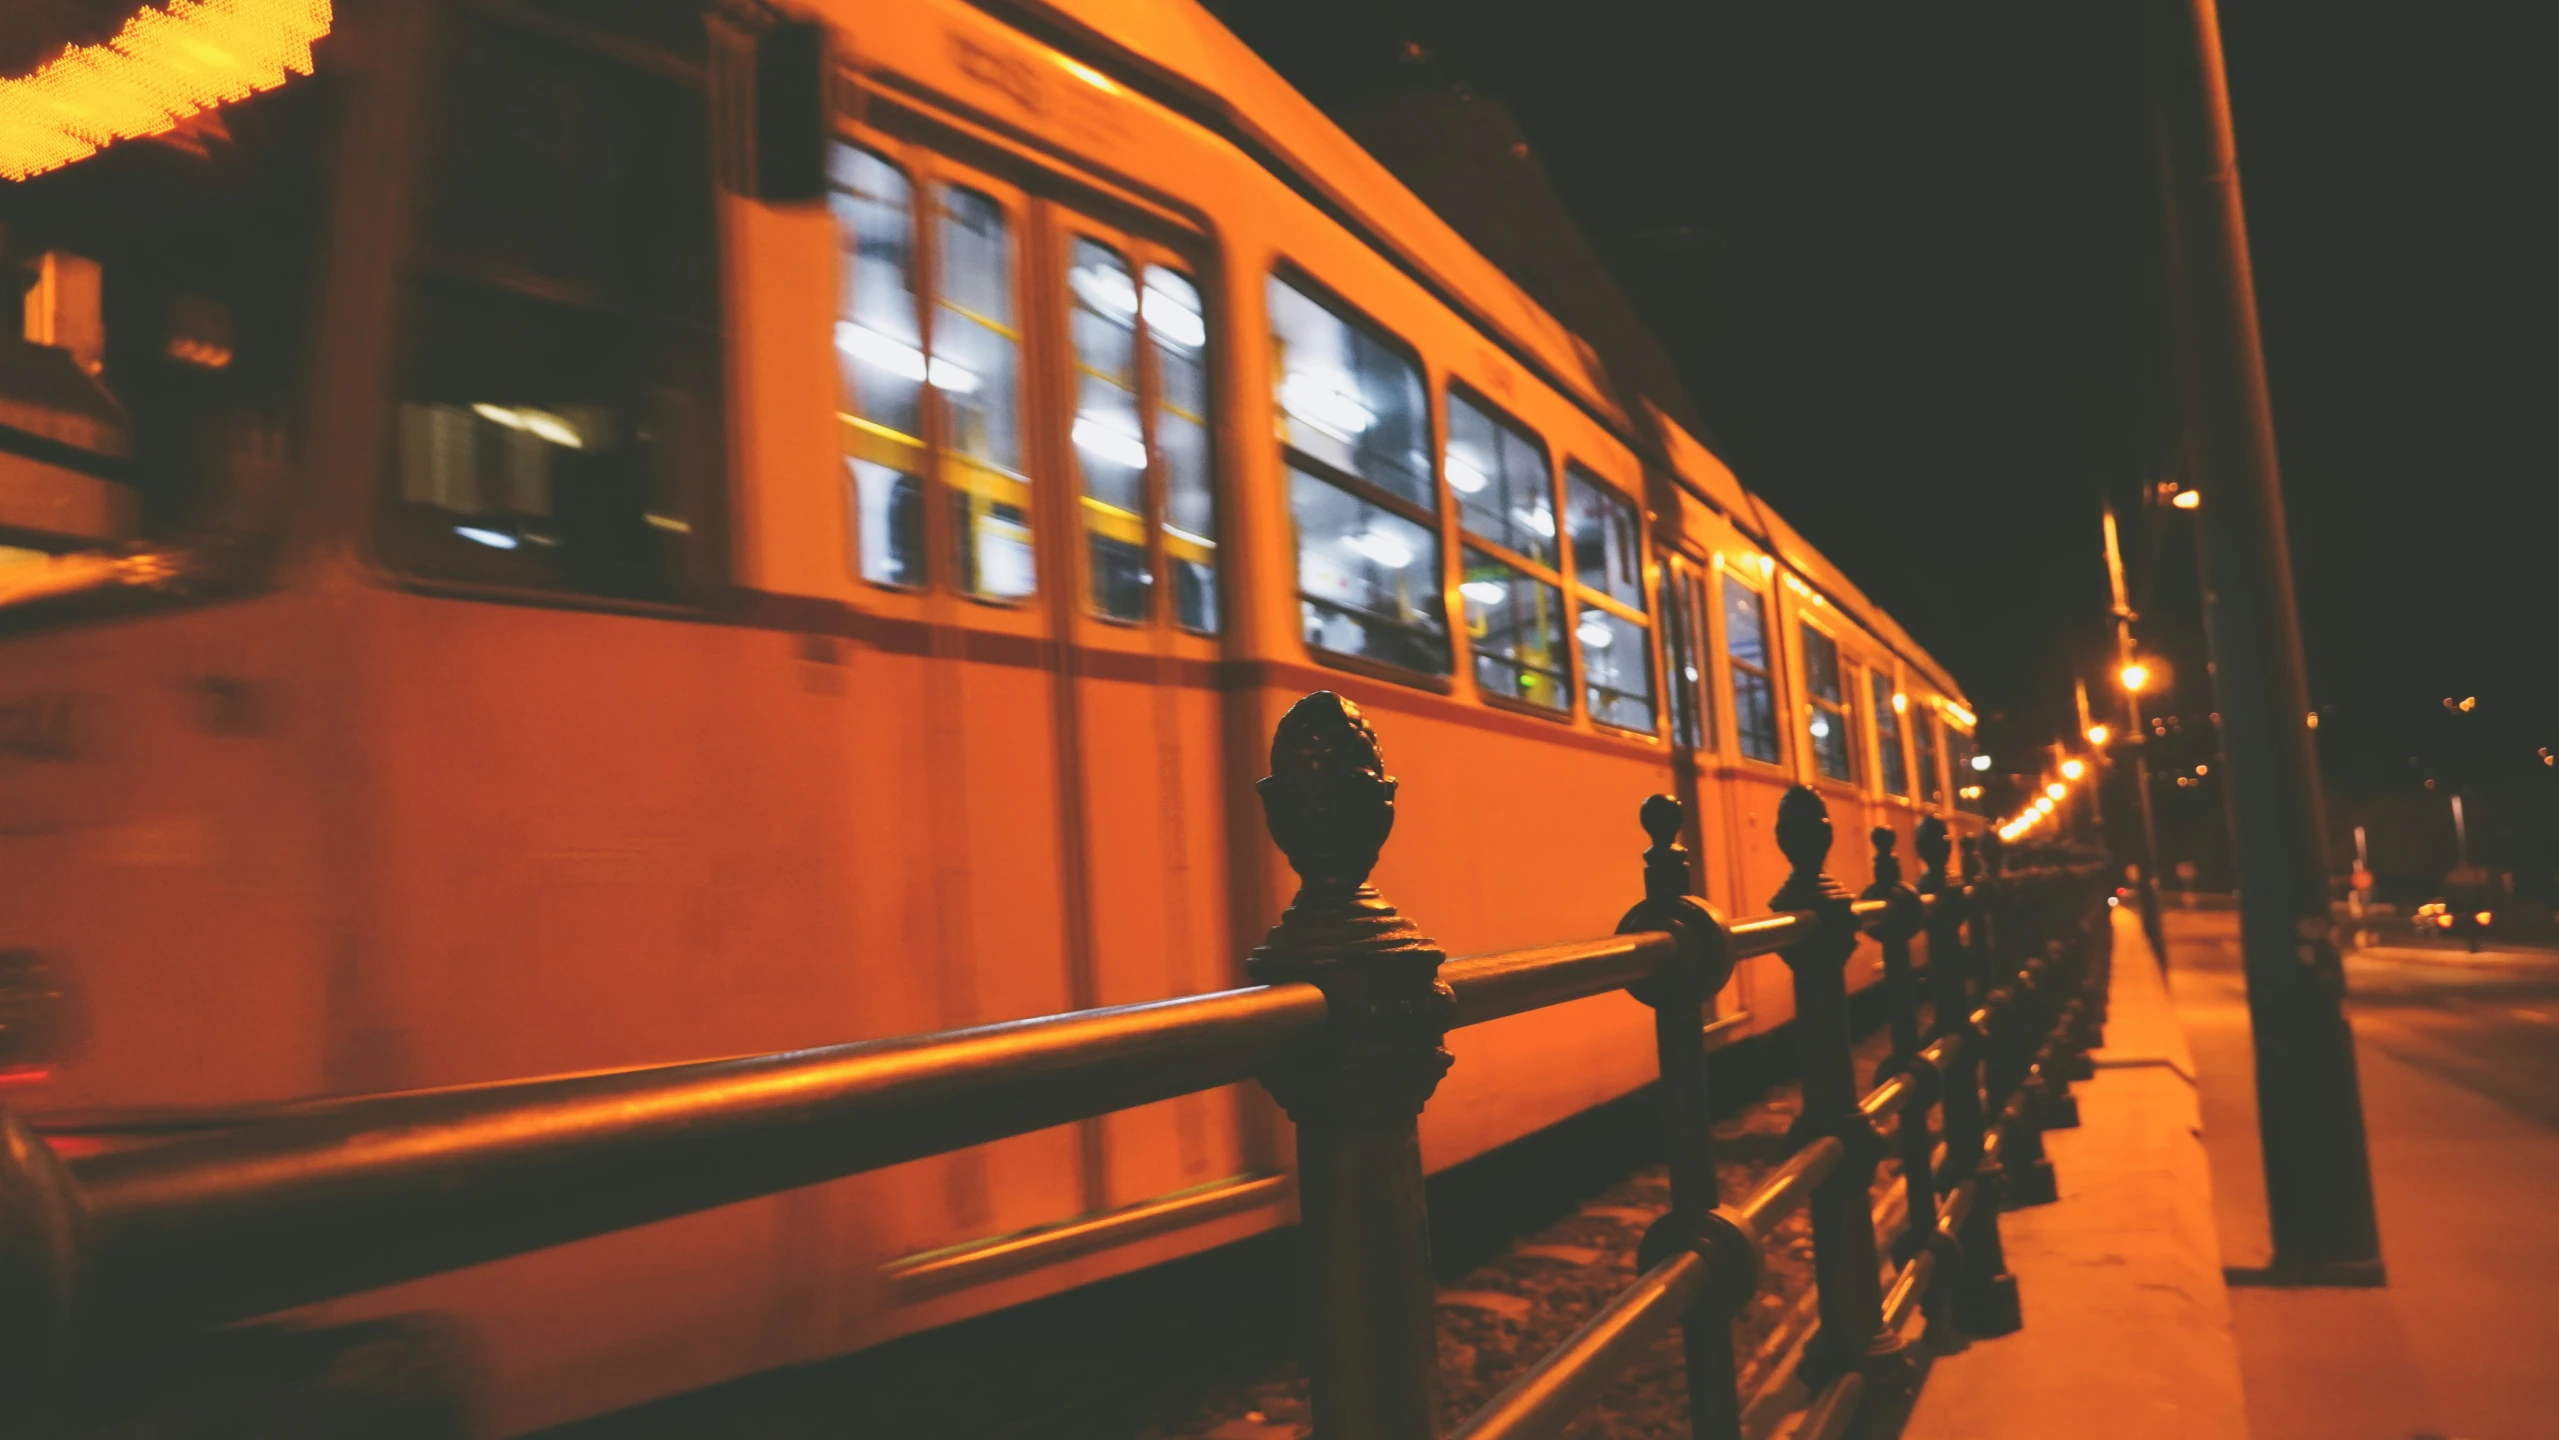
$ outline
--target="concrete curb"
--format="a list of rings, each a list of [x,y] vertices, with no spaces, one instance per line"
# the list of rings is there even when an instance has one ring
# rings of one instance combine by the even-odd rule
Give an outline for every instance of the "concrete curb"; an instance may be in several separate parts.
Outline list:
[[[2055,1436],[2242,1440],[2248,1433],[2239,1362],[2215,1221],[2191,1053],[2154,959],[2130,911],[2118,910],[2106,1048],[2095,1052],[2096,1076],[2075,1086],[2083,1125],[2045,1136],[2062,1191],[2058,1202],[2003,1216],[2006,1256],[2020,1287],[2026,1324],[2021,1332],[1937,1356],[1902,1434],[1912,1440],[2000,1440]]]

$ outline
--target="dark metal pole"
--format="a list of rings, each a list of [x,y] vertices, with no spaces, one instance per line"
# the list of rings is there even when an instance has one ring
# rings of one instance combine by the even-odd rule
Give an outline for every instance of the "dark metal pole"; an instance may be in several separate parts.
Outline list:
[[[2145,0],[2146,43],[2178,285],[2179,343],[2189,454],[2197,470],[2209,586],[2207,623],[2228,779],[2224,790],[2238,844],[2241,941],[2255,1044],[2257,1089],[2276,1278],[2297,1283],[2378,1284],[2382,1268],[2351,1031],[2342,1012],[2343,973],[2330,929],[2320,789],[2308,720],[2308,693],[2214,0]]]
[[[1919,823],[1913,844],[1924,865],[1918,891],[1938,899],[1927,923],[1932,1006],[1932,1037],[1959,1033],[1965,1041],[1944,1081],[1943,1126],[1947,1153],[1939,1188],[1951,1193],[1969,1180],[1979,1179],[1975,1201],[1958,1236],[1963,1264],[1955,1283],[1954,1328],[1984,1338],[2019,1330],[2022,1320],[2015,1279],[2007,1270],[1998,1226],[1999,1196],[2003,1181],[1993,1157],[1985,1153],[1981,1087],[1981,1057],[1987,1037],[1971,1029],[1969,1017],[1988,989],[1973,986],[1961,935],[1970,894],[1960,877],[1950,874],[1951,838],[1943,818],[1930,816]]]
[[[1808,1385],[1813,1389],[1837,1374],[1862,1373],[1872,1383],[1888,1376],[1899,1361],[1900,1342],[1881,1328],[1881,1290],[1869,1188],[1884,1142],[1859,1107],[1844,972],[1859,931],[1848,892],[1820,868],[1832,845],[1833,829],[1823,802],[1811,789],[1796,785],[1781,800],[1775,829],[1779,848],[1794,868],[1770,905],[1777,911],[1811,911],[1820,919],[1818,932],[1780,952],[1793,974],[1802,1107],[1797,1140],[1835,1136],[1848,1156],[1816,1190],[1810,1202],[1820,1332],[1806,1359]]]
[[[1903,1177],[1908,1220],[1893,1252],[1896,1262],[1905,1262],[1926,1246],[1934,1232],[1936,1191],[1929,1161],[1933,1146],[1928,1127],[1928,1109],[1943,1087],[1934,1082],[1934,1072],[1920,1061],[1919,995],[1909,942],[1923,927],[1922,905],[1916,892],[1902,882],[1900,863],[1893,853],[1899,834],[1888,825],[1872,828],[1874,882],[1860,898],[1884,901],[1889,908],[1872,929],[1883,953],[1888,1022],[1895,1048],[1885,1063],[1886,1072],[1918,1071],[1923,1102],[1905,1107],[1897,1120],[1894,1139]]]
[[[1324,1051],[1312,1062],[1264,1077],[1296,1126],[1301,1224],[1295,1289],[1310,1380],[1315,1435],[1321,1440],[1426,1440],[1435,1433],[1437,1345],[1417,1117],[1452,1062],[1440,1041],[1455,1017],[1455,996],[1436,976],[1444,954],[1365,883],[1393,823],[1396,782],[1385,773],[1374,735],[1352,703],[1320,691],[1295,704],[1276,727],[1269,776],[1258,784],[1270,832],[1302,880],[1300,893],[1246,965],[1257,983],[1309,982],[1323,991],[1329,1006]]]
[[[2142,714],[2139,693],[2127,686],[2125,690],[2127,730],[2124,740],[2131,748],[2142,847],[2137,895],[2144,932],[2152,948],[2156,963],[2165,971],[2167,955],[2157,884],[2159,854],[2147,758],[2149,737]],[[2129,606],[2117,525],[2110,505],[2103,510],[2105,549],[2112,595],[2119,685],[2125,668],[2134,663],[2135,653],[2131,626],[2137,615]]]

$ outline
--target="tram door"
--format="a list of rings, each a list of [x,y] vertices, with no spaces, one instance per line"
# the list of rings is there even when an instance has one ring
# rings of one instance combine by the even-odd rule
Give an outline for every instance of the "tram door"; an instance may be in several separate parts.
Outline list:
[[[1685,549],[1665,547],[1659,582],[1672,738],[1672,767],[1675,792],[1688,810],[1687,842],[1696,858],[1699,891],[1728,914],[1749,913],[1754,907],[1736,891],[1732,859],[1741,843],[1734,794],[1719,769],[1711,633],[1713,562]],[[1709,1006],[1716,1014],[1725,1013],[1743,1003],[1738,993],[1728,993]]]
[[[1056,505],[1054,615],[1065,646],[1057,702],[1064,768],[1068,889],[1078,902],[1071,939],[1078,1005],[1116,1005],[1220,989],[1235,983],[1228,943],[1221,693],[1214,682],[1222,626],[1218,526],[1209,407],[1211,328],[1199,266],[1182,248],[1058,205],[1044,215],[1046,290],[1067,352],[1050,399],[1068,451]],[[1243,1168],[1235,1094],[1190,1095],[1086,1123],[1081,1136],[1086,1212],[1110,1210],[1231,1178]]]

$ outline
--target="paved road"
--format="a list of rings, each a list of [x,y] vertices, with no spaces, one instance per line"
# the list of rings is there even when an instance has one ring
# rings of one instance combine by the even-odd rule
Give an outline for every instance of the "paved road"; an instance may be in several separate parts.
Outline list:
[[[2544,1126],[2559,1130],[2559,951],[2468,951],[2459,945],[2424,945],[2390,936],[2387,943],[2346,952],[2352,1016],[2362,1044],[2506,1106]]]
[[[2398,1440],[2429,1436],[2500,1440],[2559,1435],[2559,1310],[2546,1299],[2559,1282],[2559,952],[2509,950],[2472,953],[2384,932],[2378,944],[2349,951],[2345,962],[2389,1288],[2363,1291],[2234,1287],[2230,1293],[2252,1435],[2259,1440]],[[2171,989],[2194,1050],[2224,1263],[2262,1267],[2269,1255],[2246,1007],[2230,913],[2170,913]]]

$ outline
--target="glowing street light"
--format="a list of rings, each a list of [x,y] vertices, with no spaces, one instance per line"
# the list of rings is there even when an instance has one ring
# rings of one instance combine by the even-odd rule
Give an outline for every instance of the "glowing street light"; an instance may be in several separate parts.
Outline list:
[[[2193,510],[2199,507],[2201,499],[2199,491],[2189,488],[2177,492],[2172,498],[2170,503],[2176,508],[2183,510]]]
[[[2056,803],[2066,796],[2067,788],[2063,784],[2056,782],[2046,785],[2045,790],[2046,798]]]
[[[2101,747],[2106,744],[2112,734],[2109,726],[2102,724],[2096,724],[2089,727],[2087,731],[2087,738],[2092,745]]]
[[[2119,681],[2126,691],[2137,694],[2145,689],[2151,679],[2148,666],[2136,661],[2125,664],[2119,672]]]
[[[1975,754],[1971,759],[1970,763],[1972,769],[1978,772],[1987,772],[1992,768],[1993,762],[1992,757],[1986,754]]]
[[[2060,772],[2066,781],[2075,781],[2081,778],[2085,772],[2085,763],[2076,758],[2068,758],[2061,763]]]

